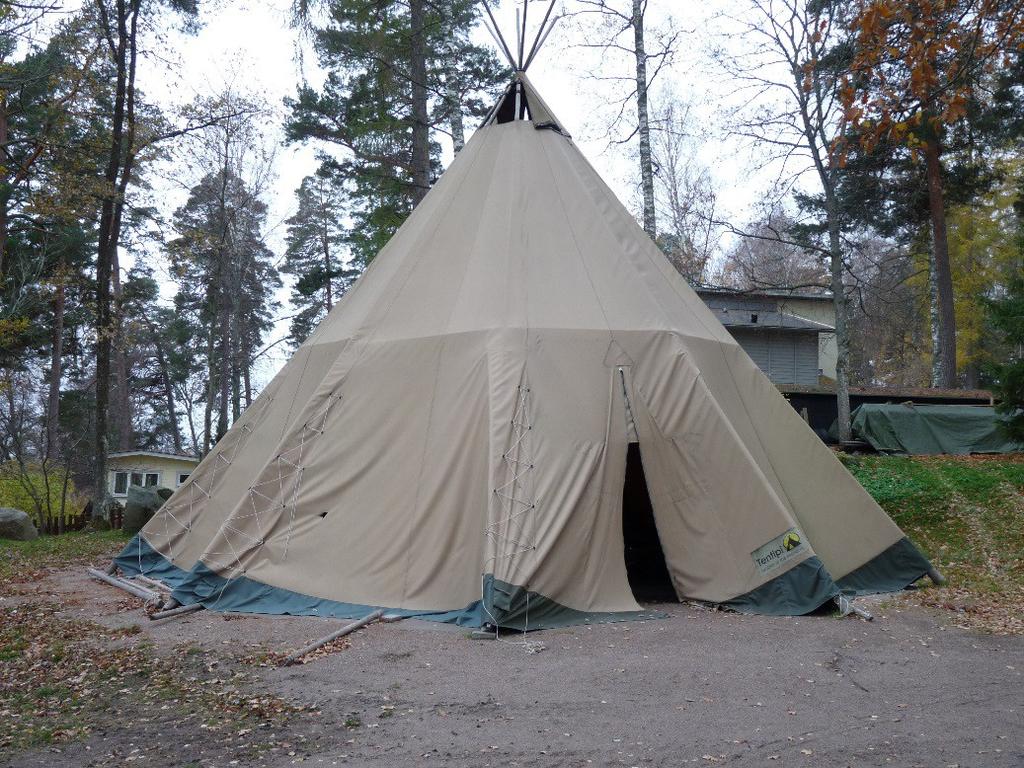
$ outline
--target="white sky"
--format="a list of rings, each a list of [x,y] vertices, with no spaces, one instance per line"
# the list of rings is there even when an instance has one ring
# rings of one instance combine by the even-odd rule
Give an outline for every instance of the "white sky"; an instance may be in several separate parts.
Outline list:
[[[295,211],[295,190],[304,176],[315,170],[314,148],[282,145],[283,99],[295,94],[304,67],[306,77],[316,86],[320,76],[313,53],[306,49],[300,66],[298,35],[288,24],[290,0],[223,0],[216,6],[200,3],[202,28],[194,35],[171,33],[157,51],[142,62],[139,78],[144,91],[170,112],[198,96],[217,94],[230,78],[236,87],[262,97],[279,112],[266,127],[267,143],[276,147],[275,179],[266,200],[269,207],[269,244],[278,255],[283,252],[284,221]],[[737,0],[650,0],[649,29],[664,23],[671,8],[677,25],[691,31],[684,33],[674,65],[662,74],[654,93],[655,100],[667,88],[692,104],[699,159],[709,168],[725,214],[740,221],[748,216],[772,178],[764,172],[754,173],[751,150],[730,137],[722,125],[722,106],[736,90],[709,62],[708,49],[715,44],[731,44],[715,14],[723,8],[735,6]],[[586,75],[630,74],[629,59],[597,58],[575,46],[580,40],[578,30],[569,22],[559,24],[530,68],[530,77],[573,136],[578,146],[629,208],[638,210],[634,148],[609,144],[606,126],[609,111],[600,94],[605,89]],[[156,200],[168,215],[187,198],[186,187],[157,183]],[[265,382],[285,362],[287,350],[283,344],[266,358],[257,376]],[[498,13],[505,39],[515,38],[515,14],[511,0]],[[531,2],[531,26],[537,24],[547,3]],[[286,333],[287,322],[280,322],[270,335],[273,341]],[[476,40],[492,46],[489,34],[479,28]],[[291,314],[285,289],[281,294],[283,316]],[[174,167],[164,172],[174,177]]]

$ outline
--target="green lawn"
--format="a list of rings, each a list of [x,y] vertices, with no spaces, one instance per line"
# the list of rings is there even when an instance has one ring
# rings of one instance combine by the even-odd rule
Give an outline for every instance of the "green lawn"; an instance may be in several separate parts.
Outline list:
[[[1024,454],[1008,456],[940,457],[841,456],[841,460],[949,580],[947,588],[923,591],[920,598],[923,603],[958,612],[966,625],[994,631],[1024,631],[1017,607],[1024,598]]]

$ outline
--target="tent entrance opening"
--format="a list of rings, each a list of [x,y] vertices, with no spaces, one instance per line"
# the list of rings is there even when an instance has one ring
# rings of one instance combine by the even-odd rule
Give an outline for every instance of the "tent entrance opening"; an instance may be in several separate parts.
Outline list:
[[[672,585],[657,530],[651,502],[643,469],[639,444],[630,442],[628,448],[622,507],[622,519],[624,542],[624,555],[629,583],[635,599],[639,602],[677,602],[678,598]]]

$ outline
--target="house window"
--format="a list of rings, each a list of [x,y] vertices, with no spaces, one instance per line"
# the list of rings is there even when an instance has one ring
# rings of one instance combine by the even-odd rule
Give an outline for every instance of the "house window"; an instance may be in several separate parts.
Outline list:
[[[186,472],[186,473],[178,473],[177,485],[180,486],[184,484],[187,480],[191,474]]]
[[[126,496],[130,486],[151,487],[160,486],[161,472],[131,471],[117,471],[113,473],[113,495],[118,496]]]

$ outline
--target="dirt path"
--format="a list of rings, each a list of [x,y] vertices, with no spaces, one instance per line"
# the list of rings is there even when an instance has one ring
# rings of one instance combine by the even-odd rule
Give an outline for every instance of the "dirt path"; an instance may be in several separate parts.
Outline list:
[[[280,699],[299,709],[279,719],[261,716],[251,727],[224,720],[212,730],[177,703],[113,717],[79,741],[0,758],[0,765],[101,766],[134,763],[151,766],[307,765],[452,766],[667,766],[727,764],[741,766],[1024,766],[1024,637],[990,637],[941,626],[936,616],[919,609],[879,610],[875,622],[825,617],[792,619],[743,616],[681,606],[663,606],[671,615],[666,620],[578,628],[530,634],[545,650],[529,654],[514,636],[507,642],[471,640],[464,631],[416,621],[374,625],[352,637],[350,648],[290,669],[258,665],[264,653],[290,650],[338,623],[291,617],[228,617],[204,612],[161,624],[148,623],[137,610],[127,610],[116,591],[88,583],[77,570],[56,572],[37,590],[68,606],[64,614],[114,627],[141,626],[126,642],[153,643],[152,654],[181,666],[182,673],[201,682],[230,680],[239,694]]]

